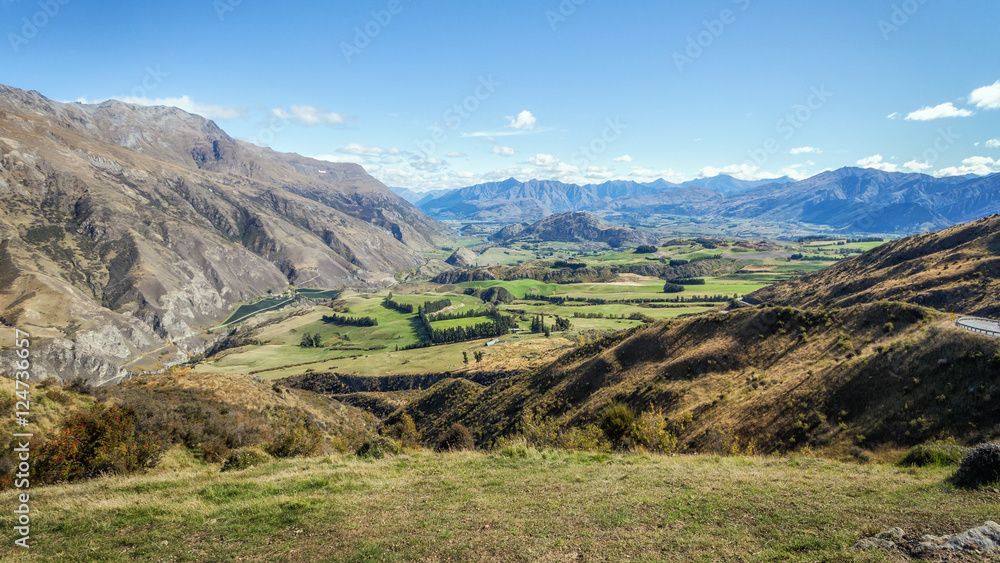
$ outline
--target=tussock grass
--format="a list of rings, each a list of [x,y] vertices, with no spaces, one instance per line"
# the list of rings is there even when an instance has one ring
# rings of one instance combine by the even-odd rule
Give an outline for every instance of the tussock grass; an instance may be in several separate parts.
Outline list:
[[[911,534],[956,532],[995,517],[996,494],[956,489],[946,482],[951,469],[848,464],[811,458],[611,455],[516,448],[494,454],[463,452],[436,455],[423,451],[373,461],[347,456],[275,461],[240,472],[223,474],[213,465],[170,473],[101,479],[74,485],[46,487],[33,492],[32,550],[0,547],[3,560],[36,561],[417,561],[562,561],[572,559],[670,561],[880,561],[877,555],[846,551],[860,537],[898,525]],[[0,504],[11,505],[14,493],[0,493]],[[10,514],[1,515],[0,525],[11,526]]]

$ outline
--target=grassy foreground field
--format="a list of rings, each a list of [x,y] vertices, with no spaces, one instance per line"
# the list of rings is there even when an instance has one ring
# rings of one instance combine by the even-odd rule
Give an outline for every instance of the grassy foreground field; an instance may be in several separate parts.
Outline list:
[[[847,551],[857,539],[897,525],[910,534],[958,532],[997,517],[997,494],[957,490],[946,484],[949,468],[906,469],[874,464],[858,465],[809,458],[615,455],[540,451],[515,447],[499,453],[412,454],[372,461],[344,456],[274,462],[240,472],[220,473],[217,465],[197,465],[132,477],[115,477],[32,490],[32,548],[28,551],[5,544],[0,550],[3,561],[462,561],[565,561],[570,560],[709,561],[884,561],[884,555]],[[3,506],[14,506],[14,492],[0,495]],[[11,513],[0,516],[5,529],[12,529]]]

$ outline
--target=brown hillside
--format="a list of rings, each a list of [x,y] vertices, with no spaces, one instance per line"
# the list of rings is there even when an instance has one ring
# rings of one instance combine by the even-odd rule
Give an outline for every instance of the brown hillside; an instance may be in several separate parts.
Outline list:
[[[435,422],[423,432],[429,443],[446,423],[461,422],[473,430],[481,444],[517,431],[524,411],[532,410],[572,425],[597,422],[603,409],[614,400],[640,411],[659,406],[675,421],[689,414],[694,418],[680,438],[693,450],[714,451],[754,440],[758,451],[782,451],[806,445],[844,452],[851,446],[905,445],[948,436],[969,442],[1000,436],[1000,342],[953,329],[940,314],[915,305],[882,302],[829,311],[814,312],[780,307],[755,308],[652,325],[602,351],[582,348],[532,374],[509,378],[474,393],[462,385],[452,398],[455,382],[442,382],[426,391],[426,400],[416,400],[390,418],[389,423],[405,411],[415,419]]]
[[[940,231],[905,238],[882,246],[874,250],[797,279],[762,289],[749,296],[764,302],[801,307],[825,306],[840,307],[883,300],[912,302],[948,312],[989,317],[1000,317],[1000,214]]]

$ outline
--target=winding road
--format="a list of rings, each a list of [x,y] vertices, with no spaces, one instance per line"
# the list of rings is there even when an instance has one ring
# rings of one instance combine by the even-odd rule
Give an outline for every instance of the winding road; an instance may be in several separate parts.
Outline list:
[[[955,322],[955,326],[964,330],[997,338],[1000,338],[1000,323],[996,320],[974,317],[960,317]]]

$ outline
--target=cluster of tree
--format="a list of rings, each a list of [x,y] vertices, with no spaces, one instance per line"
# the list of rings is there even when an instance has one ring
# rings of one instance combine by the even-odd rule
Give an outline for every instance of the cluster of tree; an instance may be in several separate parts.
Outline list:
[[[488,316],[488,311],[484,310],[469,309],[465,311],[458,311],[454,312],[433,314],[427,315],[430,322],[453,320],[467,318],[472,318],[484,316]]]
[[[318,348],[322,346],[321,340],[321,336],[318,334],[312,334],[307,332],[302,336],[299,346],[305,348]]]
[[[419,318],[425,332],[429,337],[431,342],[435,344],[460,342],[485,338],[494,338],[508,334],[514,326],[514,318],[494,310],[488,311],[487,314],[492,320],[471,326],[460,326],[443,329],[436,329],[432,327],[430,317],[421,310]]]
[[[585,318],[592,319],[596,318],[603,319],[619,319],[623,320],[628,319],[637,319],[636,315],[642,316],[642,313],[634,313],[627,315],[623,313],[619,315],[612,314],[606,314],[602,312],[592,313],[594,312],[583,313],[577,312],[572,315],[576,318]]]
[[[324,323],[333,324],[340,326],[371,327],[378,326],[378,320],[373,317],[352,317],[344,315],[332,314],[334,315],[325,315],[321,318]]]
[[[676,267],[686,265],[690,263],[688,260],[680,259],[672,259],[670,260],[669,261],[669,265],[673,267]]]
[[[435,301],[428,301],[419,307],[418,308],[418,313],[422,315],[429,315],[442,310],[452,305],[451,300],[447,298]]]
[[[500,286],[494,286],[484,290],[478,289],[468,289],[466,293],[472,295],[484,302],[494,304],[509,303],[517,299],[510,291]]]
[[[383,300],[382,305],[388,308],[404,314],[412,314],[414,311],[414,305],[401,303],[394,301],[391,291],[388,296]]]
[[[811,261],[836,261],[841,259],[840,257],[823,255],[805,255],[801,253],[792,254],[789,258],[790,260]]]
[[[701,278],[676,278],[668,281],[668,283],[672,284],[681,285],[705,285],[705,279]]]
[[[706,249],[716,249],[721,241],[705,238],[700,237],[695,239],[694,238],[694,242],[702,246]]]
[[[485,354],[481,351],[477,350],[473,352],[473,354],[475,359],[477,363],[481,362]],[[463,363],[467,364],[469,363],[468,354],[466,351],[463,351]]]
[[[722,254],[715,254],[713,255],[705,256],[692,258],[688,263],[693,263],[706,260],[714,260],[722,258]]]
[[[653,245],[639,245],[634,253],[639,254],[649,254],[657,252],[657,247]]]
[[[570,262],[562,260],[558,260],[553,263],[553,268],[560,269],[576,269],[585,267],[588,265],[584,262]]]
[[[685,287],[682,285],[676,284],[669,281],[665,283],[663,290],[664,293],[680,293],[685,291]]]

